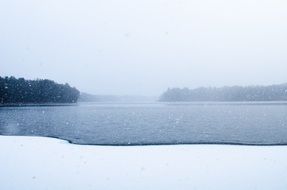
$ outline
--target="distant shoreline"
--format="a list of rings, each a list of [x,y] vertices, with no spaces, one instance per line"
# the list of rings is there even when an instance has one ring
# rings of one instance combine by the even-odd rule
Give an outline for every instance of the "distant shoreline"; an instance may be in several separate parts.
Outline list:
[[[191,105],[287,105],[287,101],[158,101],[158,103],[163,103],[171,105],[186,105],[184,104]]]
[[[185,88],[169,88],[160,96],[159,101],[166,102],[179,102],[184,101],[182,102],[203,101],[216,101],[221,102],[227,101],[238,102],[245,101],[249,102],[254,101],[263,101],[261,102],[270,101],[287,101],[287,83],[282,84],[265,86],[235,86],[213,87],[202,87],[193,89]]]
[[[44,107],[50,106],[48,107],[57,106],[78,106],[82,104],[96,103],[97,104],[154,104],[175,105],[202,105],[206,106],[219,105],[239,105],[237,106],[244,105],[287,105],[287,101],[165,101],[145,102],[112,102],[96,101],[94,102],[87,102],[67,103],[17,103],[1,104],[0,102],[0,108],[3,107]]]
[[[10,103],[8,104],[0,104],[0,108],[3,107],[34,107],[49,106],[75,106],[79,104],[77,103]]]
[[[76,103],[80,95],[80,91],[66,83],[67,84],[60,84],[48,79],[44,79],[28,80],[23,78],[7,77],[9,76],[3,77],[0,76],[0,104],[4,104],[14,106],[18,106],[24,104],[34,104],[38,105],[42,103],[47,104],[54,103],[52,104],[65,103]]]

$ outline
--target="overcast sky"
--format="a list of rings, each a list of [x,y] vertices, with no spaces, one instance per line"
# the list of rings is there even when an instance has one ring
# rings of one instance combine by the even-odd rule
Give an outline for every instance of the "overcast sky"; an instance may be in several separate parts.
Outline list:
[[[157,95],[169,87],[187,87],[237,85],[243,85],[283,83],[287,82],[287,1],[281,0],[140,0],[0,0],[0,76],[10,75],[32,79],[39,78],[48,78],[61,83],[66,82],[76,87],[82,91],[98,94],[106,94]]]

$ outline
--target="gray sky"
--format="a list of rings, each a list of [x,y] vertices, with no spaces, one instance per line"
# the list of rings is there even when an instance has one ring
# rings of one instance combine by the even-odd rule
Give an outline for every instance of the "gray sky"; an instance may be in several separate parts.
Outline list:
[[[267,84],[287,82],[287,1],[281,0],[140,0],[0,0],[0,76],[10,75],[32,79],[39,78],[46,78],[61,82],[67,82],[83,91],[98,94],[119,94],[157,95],[169,87],[187,87],[237,85]]]

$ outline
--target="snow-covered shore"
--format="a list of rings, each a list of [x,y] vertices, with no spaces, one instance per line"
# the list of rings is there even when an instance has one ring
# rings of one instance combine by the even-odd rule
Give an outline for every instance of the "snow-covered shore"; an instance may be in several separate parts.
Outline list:
[[[38,137],[16,137],[0,136],[0,189],[18,190],[40,190],[44,189],[59,190],[67,189],[72,190],[89,189],[110,190],[114,189],[137,190],[161,189],[165,190],[174,189],[178,190],[189,189],[221,189],[231,190],[242,189],[262,189],[287,190],[287,146],[242,146],[220,145],[186,145],[164,146],[139,146],[127,147],[93,146],[74,145],[57,139]]]

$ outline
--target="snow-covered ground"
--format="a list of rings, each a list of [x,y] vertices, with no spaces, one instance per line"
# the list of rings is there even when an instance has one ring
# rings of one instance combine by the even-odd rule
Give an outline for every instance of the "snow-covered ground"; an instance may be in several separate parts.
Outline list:
[[[0,136],[0,190],[42,190],[46,189],[57,190],[91,190],[120,190],[143,190],[160,189],[164,190],[203,189],[210,190],[214,189],[227,190],[245,189],[272,190],[287,190],[287,146],[241,146],[219,145],[191,145],[126,147],[92,146],[74,145],[57,139],[37,137],[16,137]]]

